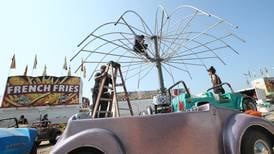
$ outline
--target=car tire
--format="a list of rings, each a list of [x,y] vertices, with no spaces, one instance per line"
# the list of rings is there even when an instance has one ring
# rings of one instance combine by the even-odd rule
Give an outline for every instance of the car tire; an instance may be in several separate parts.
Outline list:
[[[84,148],[79,148],[72,151],[67,154],[103,154],[105,153],[100,150],[95,148],[86,147],[82,147]]]
[[[41,143],[41,141],[35,141],[36,146],[39,146]]]
[[[269,154],[274,154],[273,149],[272,150],[273,142],[272,144],[269,136],[268,136],[264,133],[260,131],[253,130],[249,130],[243,137],[241,147],[241,154],[254,154],[258,152],[259,153],[267,152]]]
[[[242,104],[243,108],[243,112],[244,111],[250,110],[257,111],[256,102],[251,99],[244,99],[243,102],[243,106]]]
[[[55,132],[49,140],[50,144],[55,145],[58,139],[58,136],[62,133],[56,132],[56,134]]]

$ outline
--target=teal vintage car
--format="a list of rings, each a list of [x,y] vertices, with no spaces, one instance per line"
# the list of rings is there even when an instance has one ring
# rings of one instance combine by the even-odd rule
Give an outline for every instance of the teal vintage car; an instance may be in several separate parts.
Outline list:
[[[18,128],[18,124],[16,118],[9,118],[5,119],[1,119],[0,122],[0,153],[3,154],[36,154],[37,152],[37,147],[35,143],[35,141],[37,138],[37,130],[33,128]]]
[[[195,96],[191,95],[184,81],[178,81],[178,82],[171,86],[168,90],[171,106],[172,111],[175,112],[194,109],[199,106],[205,104],[209,103],[217,107],[221,107],[226,108],[243,111],[250,110],[257,110],[255,101],[252,97],[245,96],[239,93],[235,93],[230,84],[228,83],[223,83],[209,89],[201,96]],[[180,84],[184,85],[183,86],[183,92],[178,95],[179,96],[172,97],[171,94],[171,90],[176,86]],[[230,90],[229,92],[225,92],[224,94],[219,94],[217,95],[212,92],[212,90],[219,87],[222,87],[227,85]]]

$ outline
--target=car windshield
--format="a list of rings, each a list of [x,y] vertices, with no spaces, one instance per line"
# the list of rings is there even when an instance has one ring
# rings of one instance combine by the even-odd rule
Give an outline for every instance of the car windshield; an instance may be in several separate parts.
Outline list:
[[[0,119],[0,128],[16,128],[17,126],[16,120],[14,118],[10,118],[8,119]]]

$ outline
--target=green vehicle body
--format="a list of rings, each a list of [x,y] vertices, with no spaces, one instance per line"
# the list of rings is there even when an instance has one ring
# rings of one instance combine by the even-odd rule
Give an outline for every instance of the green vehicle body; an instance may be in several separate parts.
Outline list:
[[[208,103],[209,103],[217,107],[229,108],[230,109],[244,111],[249,109],[256,110],[256,105],[254,100],[250,97],[245,96],[239,93],[234,93],[234,92],[229,83],[223,83],[207,90],[203,97],[199,97],[193,96],[190,94],[186,85],[183,81],[179,81],[169,88],[168,90],[170,98],[171,106],[173,112],[178,112],[184,110],[196,109],[195,108],[195,107]],[[211,90],[215,89],[214,88],[223,86],[226,85],[230,88],[231,92],[226,92],[223,94],[219,95],[220,99],[216,99],[216,97]],[[184,90],[185,92],[177,96],[172,99],[170,90],[180,83],[183,84]]]

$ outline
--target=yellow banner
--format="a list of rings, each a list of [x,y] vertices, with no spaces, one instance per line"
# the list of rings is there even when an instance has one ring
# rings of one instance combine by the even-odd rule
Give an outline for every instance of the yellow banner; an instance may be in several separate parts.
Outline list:
[[[35,77],[25,76],[12,76],[8,78],[8,79],[6,88],[1,107],[23,107],[34,106],[57,105],[64,105],[77,104],[79,103],[80,89],[80,77],[66,76],[62,77],[44,76]]]

